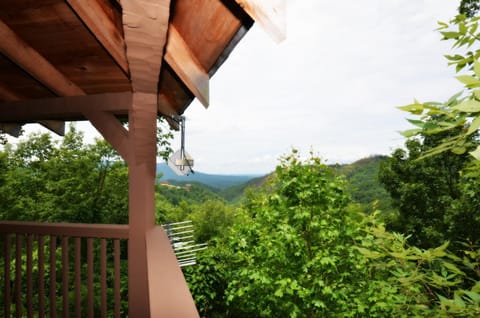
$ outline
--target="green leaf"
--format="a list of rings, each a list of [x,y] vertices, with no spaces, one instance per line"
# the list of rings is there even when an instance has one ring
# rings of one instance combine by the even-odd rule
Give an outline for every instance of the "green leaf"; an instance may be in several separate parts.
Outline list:
[[[319,300],[313,300],[313,305],[318,308],[326,308],[325,304],[323,304],[325,303]]]
[[[445,39],[453,39],[457,38],[460,34],[458,32],[448,31],[441,31],[443,32],[439,32],[444,36]]]
[[[415,115],[421,115],[424,109],[424,105],[417,102],[415,102],[415,103],[403,106],[396,107],[401,110],[409,112]]]
[[[437,21],[437,23],[439,26],[439,28],[447,28],[449,25],[446,23],[441,21]]]
[[[474,71],[477,77],[480,77],[480,62],[477,60],[475,60],[474,63]]]
[[[471,289],[473,292],[480,293],[480,281],[477,281],[476,283]]]
[[[464,275],[466,274],[457,267],[457,266],[452,263],[448,262],[444,262],[443,265],[452,272],[459,275]]]
[[[465,308],[465,303],[460,296],[456,293],[455,292],[454,299],[455,304],[461,308]]]
[[[467,100],[453,107],[453,109],[463,112],[471,113],[480,112],[480,102],[475,100]]]
[[[422,120],[408,119],[406,120],[411,123],[411,124],[421,128],[424,128],[425,124]]]
[[[470,156],[471,154],[475,159],[480,160],[480,146],[476,146],[478,147],[473,151],[470,152]]]
[[[459,61],[465,58],[461,55],[457,54],[453,55],[444,55],[445,58],[451,61]]]
[[[467,135],[469,135],[473,133],[478,130],[479,127],[480,129],[480,116],[478,116],[472,121],[466,134]]]
[[[478,303],[480,303],[480,294],[471,291],[465,290],[464,293],[475,302]]]
[[[401,135],[407,138],[413,137],[413,136],[417,135],[422,132],[422,129],[415,128],[417,129],[412,129],[400,132]]]
[[[470,29],[470,33],[473,33],[471,34],[475,33],[478,27],[478,23],[477,22],[473,24],[472,25]],[[475,38],[474,38],[475,40],[477,39]]]
[[[458,103],[458,99],[463,93],[463,91],[461,91],[457,93],[450,97],[446,104],[449,105],[456,104]]]
[[[452,147],[449,145],[442,144],[425,152],[416,160],[421,160],[438,154],[446,151],[450,149]]]
[[[464,147],[455,147],[450,150],[455,154],[460,155],[461,155],[465,153],[467,149]]]
[[[462,83],[470,87],[480,85],[480,81],[476,78],[472,76],[468,75],[460,75],[455,77]]]
[[[458,64],[457,63],[455,71],[458,73],[459,72],[466,66],[466,62],[463,62]],[[452,64],[448,64],[451,65],[455,63],[450,63]]]
[[[475,99],[480,100],[480,90],[474,90],[473,92]]]

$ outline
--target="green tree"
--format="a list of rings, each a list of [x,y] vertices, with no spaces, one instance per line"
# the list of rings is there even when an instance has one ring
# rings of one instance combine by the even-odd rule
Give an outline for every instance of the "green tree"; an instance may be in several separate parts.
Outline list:
[[[450,210],[448,214],[442,214],[444,226],[442,230],[450,240],[466,240],[474,243],[478,243],[480,236],[477,230],[479,224],[478,187],[480,180],[480,148],[478,136],[480,125],[480,64],[478,60],[480,56],[480,32],[478,28],[479,17],[475,16],[479,1],[463,1],[461,5],[474,11],[464,12],[469,15],[459,14],[448,23],[441,22],[439,30],[443,36],[443,40],[453,41],[453,47],[462,49],[455,54],[446,56],[450,64],[456,67],[457,72],[463,71],[467,72],[456,77],[464,86],[463,90],[450,98],[447,102],[441,103],[433,102],[425,103],[417,102],[399,108],[418,118],[408,120],[416,127],[403,133],[407,137],[417,136],[426,140],[435,140],[435,144],[429,147],[423,147],[418,157],[428,160],[437,156],[459,156],[464,163],[462,167],[458,170],[460,174],[457,179],[461,182],[457,185],[457,197],[444,208],[439,206],[440,210]]]
[[[0,192],[3,198],[0,203],[1,219],[57,222],[116,223],[123,223],[127,221],[128,201],[127,172],[125,164],[119,160],[118,155],[103,141],[99,141],[94,145],[83,145],[83,135],[72,127],[61,142],[53,140],[50,134],[33,134],[25,140],[18,143],[16,147],[8,146],[2,154],[3,164],[6,168],[2,173],[3,182],[0,183]]]
[[[458,10],[460,14],[463,14],[467,16],[467,17],[471,17],[475,16],[480,8],[480,1],[478,0],[462,0],[461,2]]]
[[[389,159],[382,162],[379,173],[379,179],[391,196],[394,205],[398,210],[398,214],[387,221],[389,229],[403,233],[409,236],[409,242],[413,245],[423,248],[430,248],[440,245],[446,240],[456,241],[461,240],[475,241],[480,239],[480,233],[473,231],[464,231],[464,229],[480,224],[475,220],[480,217],[478,200],[472,199],[480,192],[476,190],[477,183],[470,178],[463,177],[461,172],[470,160],[467,153],[459,156],[448,152],[444,152],[419,160],[422,153],[437,146],[441,141],[440,136],[425,135],[423,139],[410,139],[405,142],[406,150],[400,149],[395,150]],[[466,196],[463,190],[467,185],[470,189],[470,196]],[[470,211],[471,218],[464,218],[466,210]]]
[[[461,259],[447,250],[448,242],[431,249],[422,249],[409,245],[405,235],[389,232],[378,219],[379,212],[366,215],[346,205],[349,201],[345,191],[345,182],[315,157],[303,162],[295,153],[284,158],[271,179],[263,188],[250,191],[242,207],[234,210],[232,215],[225,211],[220,202],[208,202],[199,206],[188,206],[184,215],[204,223],[206,234],[211,233],[208,250],[198,254],[197,265],[183,269],[202,317],[458,317],[476,317],[480,312],[480,292],[478,256],[480,252],[473,246],[463,246]]]
[[[442,141],[435,147],[424,153],[428,155],[446,151],[451,151],[457,154],[468,152],[476,159],[480,160],[480,146],[476,145],[475,149],[469,149],[474,139],[471,135],[475,135],[480,127],[480,64],[478,60],[480,56],[480,32],[478,25],[480,18],[476,16],[468,17],[461,13],[447,23],[439,22],[439,30],[444,40],[453,41],[453,48],[461,50],[451,55],[445,55],[450,65],[455,66],[457,73],[465,69],[467,73],[455,77],[464,85],[464,89],[450,98],[446,103],[433,102],[423,103],[416,101],[412,104],[406,105],[399,108],[420,118],[409,121],[417,127],[403,133],[408,137],[419,135],[437,135],[448,131],[450,133],[441,137]],[[433,122],[432,118],[441,118]],[[472,1],[473,4],[479,1]]]
[[[331,169],[320,163],[320,159],[313,157],[305,163],[295,153],[282,159],[281,164],[265,190],[254,192],[247,201],[245,208],[250,217],[247,222],[235,228],[230,245],[233,252],[233,267],[237,269],[231,275],[227,296],[234,317],[312,317],[355,316],[360,307],[354,300],[361,289],[359,283],[362,279],[358,269],[361,263],[360,256],[354,245],[358,231],[356,222],[346,209],[349,199],[345,193],[343,180],[335,177]]]

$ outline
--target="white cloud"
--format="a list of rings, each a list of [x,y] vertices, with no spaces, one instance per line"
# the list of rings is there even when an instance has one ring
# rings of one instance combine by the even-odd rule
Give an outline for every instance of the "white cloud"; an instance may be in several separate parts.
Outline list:
[[[409,103],[415,98],[422,100],[444,100],[460,88],[453,78],[453,70],[447,68],[443,55],[449,51],[449,44],[440,42],[440,36],[435,30],[437,20],[447,20],[455,14],[457,3],[445,0],[409,1],[405,0],[335,1],[288,1],[287,21],[288,37],[284,43],[276,45],[255,25],[211,81],[211,107],[205,111],[198,105],[192,105],[187,112],[187,146],[193,156],[201,156],[196,169],[213,172],[267,172],[276,166],[278,156],[287,152],[294,146],[307,153],[312,146],[327,160],[344,162],[379,153],[388,154],[394,148],[402,145],[403,141],[398,131],[408,128],[404,114],[394,107]]]

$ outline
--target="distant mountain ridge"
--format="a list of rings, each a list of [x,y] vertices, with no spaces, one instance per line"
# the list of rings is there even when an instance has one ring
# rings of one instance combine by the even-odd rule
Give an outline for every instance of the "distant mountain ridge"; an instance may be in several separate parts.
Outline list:
[[[380,183],[378,179],[378,175],[381,163],[389,157],[382,155],[374,155],[372,156],[360,159],[350,164],[339,164],[331,166],[338,173],[345,176],[348,182],[347,189],[355,202],[368,205],[377,200],[377,207],[381,210],[387,210],[391,209],[391,200],[389,195]]]
[[[378,172],[381,162],[387,158],[386,156],[378,155],[368,157],[363,158],[349,164],[335,164],[330,166],[339,175],[344,175],[348,182],[346,191],[351,195],[354,202],[369,205],[374,201],[378,201],[378,209],[385,210],[391,209],[391,199],[378,180]],[[212,191],[226,200],[230,202],[237,202],[243,198],[246,188],[253,187],[261,187],[273,173],[262,175],[220,175],[197,172],[189,176],[178,176],[165,164],[157,164],[157,172],[164,174],[159,181],[170,181],[174,184],[178,184],[183,185],[188,183],[204,185]]]
[[[248,182],[251,179],[259,177],[260,175],[251,174],[247,175],[232,175],[210,174],[194,171],[196,172],[188,176],[180,176],[174,173],[166,163],[157,163],[157,174],[161,172],[162,176],[159,180],[162,181],[167,181],[171,180],[185,182],[195,182],[202,183],[208,186],[221,190]]]

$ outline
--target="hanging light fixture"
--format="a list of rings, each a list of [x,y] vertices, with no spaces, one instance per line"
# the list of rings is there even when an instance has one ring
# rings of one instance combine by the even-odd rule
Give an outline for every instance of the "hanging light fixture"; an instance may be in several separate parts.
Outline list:
[[[175,152],[169,157],[168,162],[168,166],[178,175],[187,176],[190,174],[194,173],[192,168],[194,163],[193,159],[185,150],[185,116],[176,116],[171,118],[179,123],[181,134],[181,148]]]

